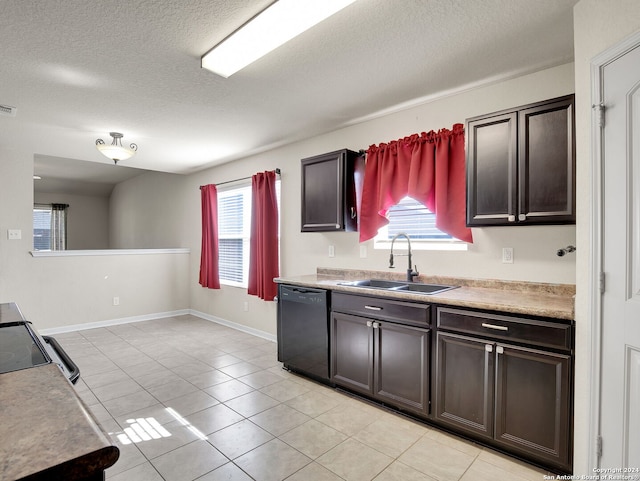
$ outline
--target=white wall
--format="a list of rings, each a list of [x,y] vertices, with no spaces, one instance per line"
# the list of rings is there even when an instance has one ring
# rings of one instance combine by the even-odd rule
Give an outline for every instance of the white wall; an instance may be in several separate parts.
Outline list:
[[[256,172],[280,167],[282,174],[282,210],[281,263],[283,276],[314,273],[317,267],[338,267],[387,270],[388,255],[387,251],[374,251],[372,241],[366,243],[369,255],[366,259],[360,259],[357,233],[300,233],[300,159],[306,157],[346,147],[356,150],[418,132],[447,127],[473,116],[573,93],[573,64],[567,64],[530,75],[467,91],[284,147],[183,177],[154,173],[144,174],[118,186],[112,194],[111,215],[116,224],[111,226],[112,233],[141,227],[121,237],[115,247],[129,248],[142,246],[135,243],[152,230],[157,247],[169,244],[191,248],[190,292],[192,309],[275,334],[275,306],[246,295],[244,290],[225,286],[219,291],[204,289],[198,285],[200,242],[200,206],[199,185],[221,182],[251,175]],[[555,253],[558,248],[575,242],[575,226],[474,228],[475,243],[465,252],[416,252],[414,260],[422,274],[535,281],[557,283],[575,283],[575,256],[556,257]],[[513,247],[515,263],[501,264],[501,247]],[[335,245],[335,258],[328,258],[328,245]],[[249,313],[243,311],[243,302],[249,302]],[[128,218],[147,219],[148,223],[132,221]],[[158,204],[168,208],[158,213]]]
[[[590,260],[592,253],[590,226],[591,212],[590,208],[592,175],[590,163],[591,159],[591,84],[590,63],[595,56],[640,29],[640,3],[636,0],[582,0],[574,7],[575,82],[577,103],[576,107],[577,119],[577,186],[578,209],[577,229],[576,306],[576,331],[575,430],[575,474],[593,475],[592,467],[588,466],[587,457],[588,448],[595,440],[589,439],[588,432],[589,423],[590,371],[592,356],[590,347],[592,342],[589,282],[590,272]]]
[[[189,202],[190,197],[184,195],[187,178],[181,175],[156,172],[149,172],[116,185],[110,197],[110,247],[116,249],[141,248],[171,248],[187,246],[188,230],[193,229],[193,222],[185,223],[186,213],[195,207]],[[199,216],[199,203],[196,207]]]
[[[28,302],[32,297],[28,284],[30,273],[29,262],[31,258],[29,252],[32,248],[32,241],[33,229],[32,225],[33,195],[33,154],[12,149],[0,142],[0,303],[12,301],[19,302],[26,310]],[[7,229],[20,229],[22,233],[22,240],[7,240]]]
[[[17,302],[26,317],[40,330],[85,323],[146,316],[158,313],[178,311],[189,308],[189,254],[110,255],[106,256],[35,258],[29,253],[32,249],[33,169],[33,152],[12,150],[0,140],[0,303]],[[7,229],[21,229],[22,240],[7,240]],[[112,306],[113,296],[120,296],[120,306]]]
[[[34,202],[46,204],[57,203],[68,204],[67,215],[67,249],[72,250],[99,249],[109,249],[109,201],[108,197],[79,195],[73,194],[34,192]]]

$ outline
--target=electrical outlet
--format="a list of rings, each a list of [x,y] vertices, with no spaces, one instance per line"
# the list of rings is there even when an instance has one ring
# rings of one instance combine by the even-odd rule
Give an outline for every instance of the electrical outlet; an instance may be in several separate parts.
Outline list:
[[[367,256],[367,246],[365,245],[361,245],[360,248],[360,258],[366,258]]]
[[[112,300],[113,306],[118,306],[120,305],[120,301],[119,297],[115,296],[117,297],[113,297],[113,302]]]
[[[513,264],[514,260],[513,248],[508,247],[504,247],[502,250],[502,263]]]
[[[248,312],[249,310],[249,303],[245,301],[243,304],[243,308],[244,312]]]
[[[331,257],[335,257],[335,246],[333,245],[329,245],[328,252],[328,256]]]

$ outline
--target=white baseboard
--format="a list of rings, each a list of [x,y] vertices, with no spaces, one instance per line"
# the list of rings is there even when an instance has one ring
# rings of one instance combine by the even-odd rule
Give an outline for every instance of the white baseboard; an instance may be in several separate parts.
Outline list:
[[[277,342],[276,336],[267,332],[256,329],[215,316],[191,309],[185,309],[173,311],[149,314],[145,315],[86,323],[38,330],[41,335],[52,335],[84,330],[92,329],[145,321],[185,315],[190,315],[253,335],[273,342]]]
[[[38,329],[38,332],[42,335],[52,335],[83,330],[112,326],[145,321],[191,314],[189,309],[181,309],[183,310],[170,311],[130,317],[85,323],[46,329]]]
[[[277,342],[277,337],[274,335],[264,331],[256,329],[237,323],[208,314],[191,309],[190,314],[205,320],[217,323],[243,332],[268,340],[273,342]]]

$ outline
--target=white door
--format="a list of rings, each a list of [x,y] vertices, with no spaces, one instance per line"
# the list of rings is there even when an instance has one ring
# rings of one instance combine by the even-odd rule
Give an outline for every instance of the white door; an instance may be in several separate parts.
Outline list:
[[[633,48],[604,66],[602,79],[604,112],[603,153],[603,270],[605,274],[605,289],[602,299],[601,427],[602,445],[601,468],[640,468],[640,44]]]

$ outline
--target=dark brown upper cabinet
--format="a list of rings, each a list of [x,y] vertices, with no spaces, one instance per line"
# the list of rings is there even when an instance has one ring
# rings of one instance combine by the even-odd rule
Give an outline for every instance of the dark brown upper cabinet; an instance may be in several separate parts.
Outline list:
[[[575,127],[574,94],[503,111],[467,119],[467,226],[566,224],[575,224]]]
[[[356,187],[357,178],[363,173],[364,159],[359,153],[345,149],[308,158],[301,159],[301,232],[356,231],[358,227],[356,195]]]

